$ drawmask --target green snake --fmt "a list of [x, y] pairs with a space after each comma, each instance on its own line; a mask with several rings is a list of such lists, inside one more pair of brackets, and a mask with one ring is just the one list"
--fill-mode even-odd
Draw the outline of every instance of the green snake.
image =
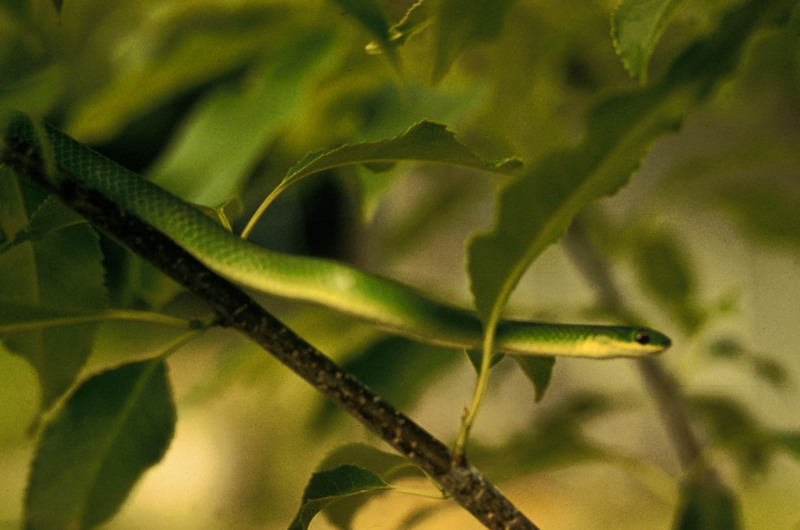
[[[250, 290], [276, 297], [323, 306], [351, 316], [389, 332], [427, 343], [480, 350], [483, 336], [483, 325], [474, 313], [428, 298], [411, 287], [373, 275], [335, 261], [290, 255], [267, 249], [236, 236], [193, 206], [78, 142], [48, 124], [35, 125], [28, 116], [16, 115], [7, 127], [6, 138], [7, 145], [33, 147], [45, 142], [56, 171], [51, 178], [55, 184], [68, 180], [74, 180], [106, 197], [127, 214], [135, 216], [160, 231], [216, 273]], [[562, 324], [508, 320], [500, 322], [496, 330], [495, 349], [499, 352], [517, 355], [572, 356], [593, 358], [638, 357], [658, 353], [670, 346], [670, 339], [661, 333], [643, 327]]]

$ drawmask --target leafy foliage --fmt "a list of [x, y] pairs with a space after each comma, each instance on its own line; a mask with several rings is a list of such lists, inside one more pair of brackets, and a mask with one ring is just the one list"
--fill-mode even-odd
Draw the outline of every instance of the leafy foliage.
[[313, 474], [304, 493], [301, 506], [295, 519], [290, 526], [291, 530], [307, 529], [314, 515], [327, 505], [348, 496], [359, 494], [378, 489], [385, 489], [388, 485], [375, 474], [365, 469], [351, 465], [343, 465], [329, 471], [324, 471]]
[[[250, 239], [281, 250], [330, 256], [405, 281], [462, 306], [473, 302], [488, 327], [505, 312], [524, 319], [639, 321], [670, 333], [676, 345], [661, 359], [678, 401], [665, 404], [655, 389], [639, 384], [627, 363], [581, 364], [534, 358], [494, 364], [488, 399], [503, 413], [479, 416], [469, 457], [491, 477], [535, 482], [541, 469], [552, 472], [601, 461], [635, 474], [631, 461], [670, 472], [662, 513], [650, 512], [641, 493], [623, 494], [632, 527], [723, 528], [796, 525], [777, 503], [796, 504], [799, 493], [775, 482], [777, 458], [800, 458], [799, 427], [787, 404], [797, 401], [797, 258], [800, 239], [798, 145], [800, 10], [791, 0], [722, 1], [626, 0], [613, 10], [603, 2], [304, 0], [230, 3], [220, 0], [105, 2], [34, 0], [0, 5], [0, 112], [13, 107], [45, 118], [186, 199], [208, 206], [237, 233], [264, 198], [281, 192]], [[394, 478], [419, 473], [401, 458], [364, 446], [347, 446], [326, 456], [327, 448], [364, 435], [329, 404], [307, 404], [310, 393], [246, 345], [212, 334], [168, 360], [146, 360], [172, 337], [152, 321], [62, 325], [72, 318], [106, 314], [111, 308], [158, 311], [183, 322], [207, 314], [163, 276], [116, 246], [6, 167], [0, 167], [0, 381], [26, 380], [8, 353], [29, 363], [38, 381], [39, 415], [27, 418], [0, 407], [0, 443], [11, 448], [31, 446], [6, 425], [40, 426], [22, 515], [0, 501], [0, 517], [49, 528], [95, 526], [113, 517], [145, 470], [159, 461], [169, 443], [176, 415], [170, 388], [219, 386], [206, 393], [215, 439], [214, 462], [232, 476], [181, 516], [187, 527], [253, 524], [305, 528], [321, 508], [341, 528], [376, 506], [382, 522], [395, 505], [382, 494]], [[400, 409], [409, 411], [446, 440], [455, 429], [475, 372], [461, 353], [384, 337], [331, 315], [275, 304], [274, 311]], [[593, 506], [588, 485], [571, 475], [576, 497], [530, 518], [545, 527], [564, 525], [545, 514], [597, 514], [574, 527], [622, 526], [612, 498]], [[684, 410], [700, 462], [667, 462], [676, 435], [661, 432], [651, 401], [661, 410]], [[570, 241], [568, 259], [593, 263], [578, 280], [555, 245], [577, 218], [587, 239]], [[181, 485], [164, 507], [133, 499], [130, 510], [152, 523], [180, 510]], [[179, 417], [192, 417], [195, 405], [178, 400]], [[721, 465], [715, 480], [692, 472]], [[2, 476], [28, 467], [18, 459]], [[781, 477], [798, 472], [781, 460]], [[210, 467], [198, 458], [192, 470]]]
[[682, 3], [682, 0], [628, 0], [619, 4], [612, 17], [612, 34], [616, 50], [629, 73], [643, 84], [646, 82], [649, 61], [654, 48], [671, 17]]
[[108, 519], [117, 511], [140, 476], [147, 468], [160, 460], [168, 445], [174, 430], [175, 413], [164, 363], [160, 359], [125, 365], [92, 377], [81, 385], [67, 400], [63, 407], [44, 431], [32, 468], [26, 499], [27, 529], [93, 527]]

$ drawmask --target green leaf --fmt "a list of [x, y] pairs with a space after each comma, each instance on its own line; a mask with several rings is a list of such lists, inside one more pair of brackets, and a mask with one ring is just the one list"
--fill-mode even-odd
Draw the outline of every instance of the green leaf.
[[[54, 231], [34, 242], [19, 245], [0, 255], [0, 298], [6, 304], [40, 308], [44, 311], [72, 313], [85, 311], [96, 312], [106, 308], [104, 281], [103, 258], [97, 234], [85, 223]], [[5, 344], [10, 351], [27, 359], [36, 371], [42, 390], [42, 408], [47, 409], [74, 382], [91, 351], [94, 337], [95, 323], [35, 330], [6, 339]], [[8, 171], [0, 179], [0, 226], [5, 234], [17, 234], [27, 220], [26, 205], [29, 201], [24, 196], [38, 193], [38, 189], [21, 187]]]
[[384, 163], [410, 160], [442, 163], [510, 175], [521, 167], [521, 161], [515, 157], [493, 160], [479, 157], [456, 139], [454, 134], [441, 124], [425, 120], [415, 124], [402, 134], [387, 140], [346, 145], [332, 150], [324, 150], [309, 154], [289, 171], [281, 184], [282, 189], [314, 173], [347, 165]]
[[12, 247], [28, 241], [38, 241], [51, 232], [74, 225], [85, 223], [85, 219], [66, 207], [54, 198], [48, 197], [36, 210], [31, 217], [30, 224], [25, 227], [17, 233], [13, 240], [7, 242], [0, 246], [0, 253], [7, 251]]
[[181, 195], [184, 199], [203, 204], [215, 204], [239, 193], [244, 181], [256, 165], [264, 150], [293, 118], [305, 100], [312, 82], [323, 68], [333, 41], [329, 33], [309, 31], [284, 44], [279, 57], [244, 82], [218, 90], [202, 101], [183, 125], [177, 137], [152, 172], [153, 181]]
[[659, 303], [670, 309], [682, 325], [687, 334], [694, 332], [704, 320], [704, 312], [696, 305], [696, 281], [690, 261], [682, 244], [676, 239], [672, 233], [665, 230], [650, 229], [639, 234], [633, 242], [631, 250], [634, 264], [641, 283], [654, 297]]
[[408, 459], [394, 452], [383, 451], [373, 446], [361, 443], [349, 443], [330, 451], [317, 467], [317, 471], [329, 471], [345, 465], [356, 465], [380, 475], [386, 474], [400, 467], [407, 467], [411, 469], [417, 469], [416, 474], [422, 474]]
[[[413, 36], [428, 27], [433, 22], [433, 3], [428, 0], [419, 0], [410, 7], [402, 19], [396, 24], [389, 28], [389, 44], [394, 47], [400, 46]], [[383, 48], [380, 42], [376, 41], [367, 45], [367, 51], [370, 53], [379, 53]]]
[[167, 448], [174, 431], [175, 411], [167, 378], [167, 369], [163, 360], [157, 359], [127, 364], [91, 377], [72, 394], [53, 420], [44, 430], [32, 466], [25, 501], [25, 524], [28, 529], [92, 528], [109, 519], [119, 508], [142, 473], [161, 459]]
[[217, 222], [230, 232], [232, 231], [231, 221], [236, 219], [243, 214], [244, 207], [240, 198], [235, 197], [225, 201], [218, 205], [213, 207], [200, 204], [192, 204], [197, 208], [216, 222]]
[[533, 385], [535, 392], [535, 401], [538, 402], [542, 399], [549, 385], [555, 363], [555, 357], [550, 357], [514, 356], [514, 358]]
[[[97, 35], [93, 48], [125, 46], [110, 64], [108, 52], [88, 57], [96, 62], [80, 63], [79, 71], [71, 75], [95, 75], [94, 89], [82, 93], [85, 97], [73, 105], [65, 129], [86, 143], [111, 138], [133, 120], [198, 87], [243, 69], [275, 42], [282, 29], [287, 27], [288, 8], [273, 3], [233, 7], [225, 2], [178, 3], [167, 4], [157, 17], [143, 16], [141, 22], [134, 19], [121, 35]], [[104, 25], [122, 29], [117, 20], [108, 20], [106, 10], [94, 10], [98, 17], [85, 17], [85, 26], [72, 29], [89, 33]]]
[[9, 303], [4, 300], [0, 302], [0, 338], [18, 333], [22, 333], [31, 329], [47, 327], [49, 322], [87, 315], [91, 312], [62, 308], [50, 308], [39, 306], [32, 306]]
[[[476, 373], [480, 373], [481, 365], [482, 353], [480, 350], [466, 349], [464, 351], [469, 361], [473, 367]], [[505, 358], [505, 354], [499, 353], [494, 353], [490, 361], [489, 367], [492, 368]]]
[[470, 243], [468, 268], [477, 311], [490, 332], [499, 318], [502, 308], [530, 263], [547, 247], [563, 236], [572, 219], [582, 208], [598, 198], [613, 194], [624, 186], [658, 137], [677, 129], [693, 109], [706, 100], [716, 85], [733, 70], [750, 35], [760, 28], [764, 20], [771, 20], [775, 11], [781, 11], [789, 4], [782, 0], [768, 1], [754, 0], [729, 12], [715, 34], [690, 46], [672, 65], [660, 83], [638, 91], [604, 100], [594, 106], [588, 113], [586, 133], [581, 143], [574, 148], [552, 154], [526, 174], [503, 190], [499, 199], [497, 218], [494, 226], [489, 232], [477, 235]]
[[314, 516], [329, 504], [346, 497], [372, 491], [386, 489], [390, 487], [379, 476], [372, 472], [354, 465], [343, 465], [332, 470], [314, 473], [311, 478], [304, 492], [300, 509], [290, 526], [290, 530], [307, 529]]
[[[399, 454], [380, 450], [373, 446], [357, 443], [351, 443], [337, 448], [330, 452], [318, 466], [317, 471], [325, 471], [334, 469], [344, 465], [355, 465], [361, 468], [366, 469], [385, 479], [390, 476], [392, 480], [403, 477], [425, 477], [424, 473], [407, 459]], [[372, 498], [373, 494], [368, 493], [359, 495], [353, 495], [340, 500], [326, 508], [326, 515], [331, 524], [339, 528], [354, 528], [353, 519], [360, 509]], [[375, 489], [373, 493], [380, 493], [383, 489]]]
[[378, 39], [378, 43], [383, 49], [391, 51], [393, 49], [388, 46], [390, 39], [389, 23], [385, 13], [381, 4], [373, 0], [330, 0], [342, 8], [344, 12], [352, 16], [370, 33]]
[[648, 63], [655, 47], [667, 24], [678, 7], [682, 4], [684, 0], [625, 0], [617, 7], [612, 16], [612, 35], [615, 49], [631, 76], [639, 80], [642, 85], [646, 83]]
[[709, 485], [703, 485], [691, 480], [682, 485], [678, 510], [673, 527], [677, 530], [735, 530], [742, 527], [739, 503], [733, 493], [725, 487], [719, 484]]
[[313, 174], [334, 168], [352, 165], [381, 164], [399, 161], [416, 161], [435, 162], [510, 175], [521, 166], [521, 161], [516, 157], [494, 160], [482, 158], [476, 155], [456, 139], [454, 134], [441, 124], [425, 120], [415, 124], [403, 134], [387, 140], [349, 144], [330, 150], [323, 150], [307, 154], [303, 159], [290, 169], [282, 181], [265, 200], [261, 205], [243, 234], [245, 237], [256, 220], [281, 192], [293, 184]]
[[501, 32], [506, 14], [517, 0], [441, 0], [435, 27], [436, 28], [435, 59], [433, 74], [433, 83], [440, 81], [449, 70], [453, 63], [466, 47], [475, 42], [486, 41], [494, 38]]

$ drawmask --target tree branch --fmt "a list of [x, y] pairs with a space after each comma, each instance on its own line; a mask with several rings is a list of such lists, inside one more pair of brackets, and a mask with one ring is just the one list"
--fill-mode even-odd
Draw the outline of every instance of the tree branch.
[[86, 187], [77, 178], [67, 175], [57, 186], [48, 178], [41, 162], [28, 147], [12, 139], [0, 158], [16, 172], [29, 178], [60, 198], [66, 205], [88, 220], [92, 225], [113, 237], [179, 283], [206, 303], [216, 312], [219, 325], [236, 329], [260, 345], [319, 391], [378, 435], [396, 450], [407, 457], [435, 480], [463, 507], [488, 528], [537, 530], [536, 526], [530, 521], [479, 472], [463, 459], [456, 461], [449, 448], [409, 418], [397, 410], [276, 319], [239, 288], [211, 271], [169, 238], [138, 218], [127, 214], [106, 197]]
[[[686, 470], [694, 470], [701, 481], [709, 486], [717, 483], [718, 479], [714, 473], [704, 462], [702, 456], [702, 445], [693, 431], [689, 415], [674, 379], [664, 368], [661, 362], [654, 358], [643, 358], [636, 361], [643, 380], [649, 389], [660, 411], [667, 431], [670, 436], [682, 467]], [[565, 247], [580, 270], [594, 285], [598, 292], [600, 298], [607, 307], [616, 313], [632, 318], [632, 311], [626, 307], [617, 288], [607, 265], [600, 257], [590, 242], [578, 216], [573, 222], [564, 240]]]

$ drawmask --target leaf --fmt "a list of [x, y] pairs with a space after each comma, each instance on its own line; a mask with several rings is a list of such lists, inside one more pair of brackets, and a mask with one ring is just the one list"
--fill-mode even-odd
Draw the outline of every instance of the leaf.
[[[408, 459], [394, 452], [383, 451], [373, 446], [361, 443], [349, 443], [336, 448], [327, 454], [317, 467], [317, 471], [328, 471], [344, 465], [356, 464], [360, 467], [372, 471], [380, 476], [400, 467], [407, 467], [411, 469], [417, 469]], [[421, 471], [417, 470], [417, 474], [422, 475]]]
[[49, 308], [38, 306], [24, 305], [7, 303], [4, 299], [0, 304], [0, 337], [6, 336], [48, 326], [52, 321], [84, 316], [92, 313], [85, 311], [62, 308]]
[[704, 311], [696, 304], [696, 281], [689, 258], [680, 242], [667, 230], [650, 229], [645, 231], [637, 236], [631, 247], [632, 256], [641, 284], [653, 295], [655, 300], [669, 309], [676, 316], [687, 334], [693, 333], [705, 319]]
[[[473, 367], [476, 373], [480, 373], [482, 354], [480, 350], [466, 349], [464, 351], [469, 361]], [[505, 354], [499, 353], [494, 353], [490, 361], [490, 368], [496, 365], [505, 358]]]
[[48, 197], [37, 209], [31, 217], [30, 223], [16, 234], [15, 238], [0, 246], [0, 253], [7, 251], [12, 247], [28, 241], [38, 241], [51, 232], [74, 225], [85, 223], [84, 219], [73, 211], [69, 209], [52, 197]]
[[200, 204], [194, 204], [193, 206], [224, 227], [227, 231], [232, 232], [232, 228], [231, 221], [236, 219], [243, 214], [244, 207], [240, 198], [235, 197], [225, 201], [218, 205], [213, 207]]
[[370, 33], [378, 39], [377, 42], [380, 47], [390, 52], [394, 50], [389, 45], [390, 38], [389, 23], [385, 13], [381, 4], [373, 0], [330, 0], [342, 8], [344, 12], [352, 16]]
[[[380, 450], [372, 446], [359, 443], [351, 443], [337, 448], [329, 453], [319, 465], [316, 471], [324, 471], [331, 470], [343, 465], [354, 465], [368, 470], [385, 479], [388, 475], [394, 480], [401, 477], [425, 477], [424, 473], [407, 459], [399, 454]], [[348, 497], [340, 500], [326, 508], [326, 515], [331, 524], [339, 528], [354, 528], [353, 519], [358, 512], [374, 495], [368, 494], [362, 494]], [[378, 489], [373, 492], [377, 493], [384, 490]]]
[[[405, 43], [408, 39], [427, 28], [432, 23], [433, 13], [433, 5], [431, 1], [427, 0], [419, 0], [410, 7], [402, 19], [396, 24], [389, 28], [389, 45], [397, 47]], [[379, 53], [383, 48], [382, 43], [378, 41], [374, 41], [367, 45], [366, 49], [368, 53]]]
[[[34, 242], [19, 245], [0, 255], [0, 298], [7, 304], [41, 308], [45, 311], [73, 313], [82, 311], [95, 312], [105, 310], [106, 304], [102, 261], [103, 256], [96, 233], [86, 223], [54, 231]], [[25, 358], [35, 368], [42, 390], [42, 410], [49, 408], [62, 393], [74, 382], [91, 351], [94, 337], [95, 323], [36, 330], [4, 340], [9, 351]], [[17, 234], [27, 219], [25, 194], [38, 193], [37, 188], [24, 188], [8, 173], [0, 177], [0, 226], [6, 234]]]
[[290, 526], [290, 530], [307, 529], [314, 516], [326, 506], [343, 498], [371, 491], [386, 489], [390, 487], [379, 476], [372, 472], [354, 465], [343, 465], [332, 470], [314, 473], [311, 478], [304, 492], [300, 509]]
[[510, 175], [521, 167], [521, 161], [515, 157], [493, 160], [479, 157], [456, 139], [454, 134], [441, 124], [425, 120], [413, 125], [403, 134], [387, 140], [345, 145], [332, 150], [324, 150], [309, 154], [288, 172], [280, 186], [285, 187], [311, 174], [329, 169], [348, 165], [381, 163], [410, 160], [442, 163]]
[[679, 504], [673, 527], [677, 530], [735, 530], [742, 527], [739, 503], [733, 493], [723, 485], [701, 485], [692, 479], [682, 485]]
[[200, 103], [182, 127], [174, 141], [152, 171], [153, 181], [181, 195], [184, 199], [203, 204], [215, 204], [237, 194], [262, 155], [264, 149], [296, 114], [298, 108], [304, 101], [311, 83], [324, 65], [333, 41], [327, 32], [311, 32], [295, 38], [283, 46], [280, 57], [271, 63], [262, 71], [254, 73], [247, 83], [223, 88], [213, 93]]
[[433, 80], [434, 84], [440, 81], [449, 70], [452, 64], [468, 45], [474, 42], [485, 41], [495, 38], [501, 32], [506, 14], [517, 0], [441, 0], [435, 27], [435, 41]]
[[[104, 41], [99, 35], [94, 47], [123, 47], [109, 65], [107, 51], [101, 55], [102, 67], [94, 63], [83, 64], [71, 75], [85, 75], [89, 72], [97, 76], [96, 87], [73, 106], [65, 129], [84, 142], [90, 143], [111, 138], [133, 120], [203, 85], [240, 71], [271, 47], [290, 24], [290, 11], [287, 7], [264, 3], [232, 6], [224, 2], [178, 3], [165, 4], [159, 16], [141, 24], [132, 24], [123, 35], [109, 34]], [[94, 19], [87, 17], [90, 24], [103, 26], [109, 22], [101, 10], [96, 10], [99, 16]], [[97, 28], [88, 25], [74, 29], [89, 32]], [[111, 20], [112, 27], [119, 28], [116, 20]]]
[[646, 83], [648, 63], [658, 40], [678, 7], [682, 4], [684, 0], [624, 0], [612, 14], [612, 36], [615, 49], [631, 76], [639, 80], [642, 85]]
[[613, 194], [626, 184], [654, 141], [663, 134], [676, 130], [690, 112], [707, 98], [720, 81], [733, 70], [749, 37], [763, 22], [789, 4], [780, 0], [768, 1], [753, 0], [727, 13], [716, 34], [690, 45], [674, 62], [661, 82], [653, 86], [599, 102], [588, 112], [586, 133], [581, 143], [574, 148], [554, 153], [502, 191], [499, 200], [497, 218], [492, 229], [473, 238], [468, 249], [468, 269], [476, 308], [488, 332], [492, 334], [502, 308], [531, 262], [547, 247], [563, 236], [572, 219], [582, 208], [598, 198]]
[[511, 174], [521, 166], [521, 161], [516, 157], [494, 160], [482, 158], [476, 155], [456, 139], [454, 134], [441, 124], [424, 120], [409, 128], [404, 134], [385, 140], [344, 145], [332, 150], [322, 150], [308, 154], [289, 171], [282, 181], [263, 202], [243, 233], [243, 237], [249, 233], [251, 227], [264, 211], [280, 193], [293, 184], [313, 174], [338, 167], [404, 161], [421, 161], [442, 163], [504, 174]]
[[171, 395], [165, 362], [158, 359], [127, 364], [91, 377], [74, 392], [44, 431], [32, 465], [25, 501], [25, 528], [32, 529], [91, 528], [107, 520], [117, 511], [142, 473], [161, 459], [173, 435], [175, 419], [175, 410]]
[[514, 358], [533, 385], [535, 392], [535, 401], [538, 402], [542, 399], [549, 385], [555, 363], [555, 357], [514, 356]]

